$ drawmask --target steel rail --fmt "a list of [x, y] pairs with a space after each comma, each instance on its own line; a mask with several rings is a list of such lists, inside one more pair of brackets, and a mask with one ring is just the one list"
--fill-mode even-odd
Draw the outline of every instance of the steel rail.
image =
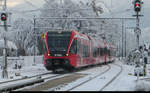
[[85, 81], [67, 90], [68, 91], [70, 91], [86, 83], [102, 75], [107, 72], [111, 69], [111, 66], [109, 65], [105, 65], [108, 66], [108, 69], [107, 69], [101, 73]]
[[102, 91], [108, 86], [121, 74], [123, 70], [122, 66], [121, 66], [117, 64], [113, 64], [116, 65], [121, 68], [119, 72], [107, 83], [98, 91]]

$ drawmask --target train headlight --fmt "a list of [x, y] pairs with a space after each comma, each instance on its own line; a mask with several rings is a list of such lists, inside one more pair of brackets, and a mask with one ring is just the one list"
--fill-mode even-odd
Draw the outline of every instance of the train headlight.
[[50, 56], [50, 54], [47, 55]]
[[69, 54], [66, 54], [66, 56], [69, 56]]
[[45, 40], [45, 34], [43, 32], [41, 36], [43, 40], [44, 38]]

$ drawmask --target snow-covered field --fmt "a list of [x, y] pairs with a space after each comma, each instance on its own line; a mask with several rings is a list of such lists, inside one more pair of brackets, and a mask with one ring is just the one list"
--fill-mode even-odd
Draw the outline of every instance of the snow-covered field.
[[[121, 74], [111, 83], [107, 87], [102, 90], [105, 91], [135, 91], [142, 90], [149, 91], [150, 87], [150, 83], [147, 79], [147, 81], [141, 80], [138, 82], [136, 82], [137, 78], [137, 77], [133, 75], [134, 73], [134, 66], [125, 65], [124, 63], [117, 59], [115, 63], [121, 65], [123, 68], [123, 70]], [[44, 67], [42, 63], [42, 56], [36, 56], [36, 65], [32, 65], [34, 64], [33, 59], [35, 57], [31, 57], [32, 56], [28, 57], [21, 57], [24, 58], [24, 66], [20, 69], [13, 69], [13, 66], [12, 66], [8, 66], [8, 71], [9, 79], [4, 79], [0, 78], [0, 82], [16, 79], [18, 78], [22, 78], [24, 76], [31, 76], [43, 73], [48, 72]], [[84, 84], [79, 87], [77, 87], [70, 91], [100, 91], [100, 89], [116, 75], [120, 70], [121, 69], [113, 64], [109, 64], [111, 67], [111, 69], [107, 72], [100, 76], [95, 78], [88, 82]], [[85, 74], [86, 74], [86, 76], [70, 83], [68, 84], [64, 84], [64, 86], [59, 85], [58, 87], [54, 87], [55, 91], [66, 91], [72, 87], [77, 85], [101, 73], [107, 69], [108, 69], [108, 66], [104, 65], [90, 69], [78, 72], [76, 73]], [[16, 76], [15, 73], [20, 73], [20, 76]], [[12, 65], [15, 63], [16, 62], [12, 62]], [[49, 91], [53, 90], [51, 89], [47, 90]], [[10, 77], [14, 77], [11, 79], [10, 78]], [[148, 77], [149, 75], [145, 76]], [[59, 90], [57, 90], [58, 88], [59, 87]], [[144, 77], [139, 77], [142, 78]], [[21, 63], [21, 60], [20, 61]]]

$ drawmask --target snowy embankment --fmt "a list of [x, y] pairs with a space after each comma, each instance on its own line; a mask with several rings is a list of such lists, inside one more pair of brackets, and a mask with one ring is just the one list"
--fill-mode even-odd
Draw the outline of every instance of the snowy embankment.
[[[8, 57], [8, 79], [2, 79], [2, 77], [0, 77], [0, 82], [10, 80], [21, 78], [25, 77], [26, 76], [32, 76], [48, 72], [44, 67], [42, 63], [43, 63], [43, 56], [35, 56], [35, 62], [34, 60], [34, 56], [21, 56], [19, 57]], [[22, 65], [21, 66], [20, 70], [18, 67], [16, 68], [15, 68], [15, 64], [19, 65], [17, 66]], [[2, 69], [0, 69], [0, 74], [1, 76]], [[2, 64], [2, 59], [1, 61], [1, 66]], [[2, 58], [1, 56], [0, 60]]]
[[141, 80], [137, 82], [136, 87], [136, 91], [150, 91], [150, 80], [146, 81], [147, 80]]
[[[117, 80], [115, 80], [110, 84], [112, 85], [110, 85], [103, 90], [105, 91], [135, 91], [136, 81], [135, 83], [136, 77], [137, 76], [133, 76], [134, 72], [134, 67], [132, 66], [127, 65], [120, 63], [118, 64], [121, 64], [123, 67], [123, 72], [115, 79]], [[128, 74], [131, 73], [131, 75]]]

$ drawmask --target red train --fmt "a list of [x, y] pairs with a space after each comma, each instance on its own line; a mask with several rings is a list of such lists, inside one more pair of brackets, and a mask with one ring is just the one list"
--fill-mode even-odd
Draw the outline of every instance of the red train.
[[105, 63], [109, 62], [114, 61], [115, 57], [114, 55], [115, 53], [115, 47], [106, 43], [105, 41], [105, 43], [99, 40], [97, 40], [86, 35], [85, 35], [73, 30], [74, 31], [50, 31], [46, 32], [43, 39], [44, 39], [46, 45], [47, 53], [44, 54], [44, 66], [45, 66], [47, 70], [51, 70], [54, 72], [58, 70], [59, 69], [70, 71], [76, 68], [83, 67], [96, 64], [102, 63], [106, 62]]

